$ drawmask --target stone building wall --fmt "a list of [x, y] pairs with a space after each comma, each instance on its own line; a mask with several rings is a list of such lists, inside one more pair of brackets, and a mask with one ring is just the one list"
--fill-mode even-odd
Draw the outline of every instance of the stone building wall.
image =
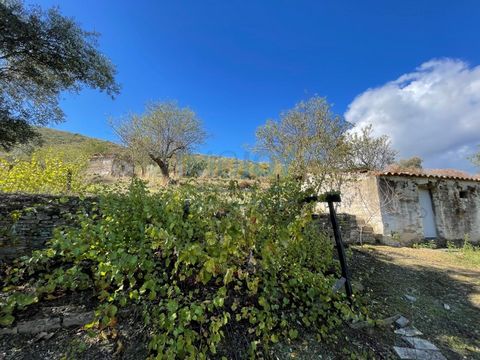
[[480, 182], [473, 180], [462, 180], [442, 177], [428, 176], [382, 176], [360, 175], [357, 181], [350, 184], [342, 189], [342, 202], [339, 207], [339, 211], [353, 215], [373, 228], [377, 238], [381, 238], [381, 242], [389, 245], [408, 246], [424, 239], [423, 212], [420, 203], [420, 189], [427, 190], [431, 197], [438, 242], [443, 245], [448, 241], [461, 241], [467, 235], [472, 242], [480, 244]]
[[382, 209], [384, 228], [384, 238], [388, 241], [397, 241], [401, 244], [409, 245], [424, 238], [424, 231], [422, 219], [422, 212], [419, 199], [419, 190], [424, 189], [429, 191], [432, 201], [435, 225], [439, 242], [444, 245], [448, 241], [462, 241], [467, 235], [473, 243], [480, 243], [480, 182], [472, 181], [423, 177], [382, 177], [379, 181], [379, 188], [387, 186], [394, 188], [397, 197], [390, 208]]
[[341, 201], [337, 207], [337, 212], [348, 214], [355, 215], [359, 221], [362, 221], [364, 225], [371, 227], [376, 234], [384, 234], [382, 214], [380, 210], [382, 206], [381, 203], [382, 200], [379, 192], [377, 178], [363, 173], [347, 178], [341, 188]]
[[46, 241], [51, 238], [54, 228], [71, 223], [71, 215], [86, 209], [91, 209], [94, 199], [81, 200], [76, 197], [65, 197], [44, 195], [18, 194], [10, 194], [0, 193], [0, 261], [28, 254], [32, 251], [43, 247]]
[[87, 173], [94, 176], [107, 177], [130, 177], [134, 175], [134, 166], [133, 162], [127, 160], [115, 155], [95, 155], [90, 159], [88, 164]]
[[[349, 244], [362, 244], [366, 243], [373, 244], [377, 242], [372, 227], [367, 225], [364, 221], [351, 214], [338, 213], [337, 218], [343, 242]], [[333, 233], [329, 213], [322, 213], [317, 215], [317, 220], [321, 229], [330, 235], [333, 240]]]
[[455, 240], [463, 238], [467, 234], [473, 242], [480, 243], [480, 182], [454, 181], [439, 184], [437, 187], [432, 189], [432, 194], [436, 218], [440, 236], [448, 240]]

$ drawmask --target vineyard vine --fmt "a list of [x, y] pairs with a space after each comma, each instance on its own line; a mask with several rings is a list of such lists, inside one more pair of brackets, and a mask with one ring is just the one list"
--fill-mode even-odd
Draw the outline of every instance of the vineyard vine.
[[296, 338], [306, 329], [315, 333], [321, 339], [330, 339], [341, 322], [360, 317], [343, 295], [332, 293], [332, 286], [338, 276], [338, 265], [333, 255], [333, 244], [328, 237], [320, 232], [312, 217], [312, 205], [302, 205], [299, 200], [305, 196], [298, 183], [289, 181], [276, 183], [266, 190], [257, 189], [241, 190], [234, 181], [227, 191], [212, 187], [201, 188], [193, 185], [166, 188], [151, 194], [141, 180], [134, 180], [127, 191], [102, 194], [92, 212], [78, 215], [77, 226], [58, 231], [43, 250], [35, 251], [33, 255], [8, 268], [3, 290], [8, 294], [0, 305], [0, 323], [4, 326], [12, 325], [18, 312], [36, 302], [48, 300], [49, 295], [93, 289], [98, 302], [95, 321], [87, 326], [93, 329], [115, 327], [120, 309], [134, 306], [142, 308], [143, 319], [151, 335], [148, 346], [151, 358], [168, 359], [200, 359], [228, 356], [226, 327], [234, 328], [246, 338], [245, 349], [235, 349], [251, 359], [265, 354], [271, 344]]

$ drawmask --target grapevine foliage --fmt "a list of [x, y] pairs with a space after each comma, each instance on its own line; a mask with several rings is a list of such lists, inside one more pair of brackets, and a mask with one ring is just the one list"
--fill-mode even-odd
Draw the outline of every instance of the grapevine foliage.
[[[304, 194], [295, 182], [277, 183], [266, 190], [254, 189], [245, 193], [233, 182], [227, 192], [216, 188], [200, 189], [194, 186], [170, 187], [153, 194], [148, 192], [142, 181], [134, 180], [127, 192], [112, 193], [101, 196], [96, 211], [89, 215], [79, 215], [79, 226], [56, 232], [46, 249], [37, 251], [17, 267], [9, 269], [7, 290], [11, 293], [1, 306], [0, 321], [4, 326], [13, 323], [15, 312], [58, 291], [77, 291], [93, 288], [99, 303], [92, 328], [114, 327], [120, 309], [134, 306], [142, 308], [143, 318], [151, 333], [148, 347], [152, 358], [173, 359], [204, 359], [226, 354], [227, 329], [236, 329], [248, 340], [245, 353], [256, 358], [273, 343], [298, 338], [300, 330], [309, 329], [325, 340], [342, 321], [356, 317], [343, 295], [333, 294], [331, 289], [337, 275], [331, 273], [339, 268], [334, 259], [332, 241], [320, 232], [312, 219], [310, 207], [301, 205], [299, 200]], [[33, 289], [28, 295], [15, 289]]]
[[63, 154], [50, 152], [43, 154], [38, 150], [27, 160], [18, 160], [10, 161], [0, 157], [0, 192], [17, 192], [38, 193], [61, 194], [67, 192], [79, 192], [85, 187], [82, 176], [82, 171], [86, 164], [86, 159], [77, 158], [75, 162], [65, 161]]

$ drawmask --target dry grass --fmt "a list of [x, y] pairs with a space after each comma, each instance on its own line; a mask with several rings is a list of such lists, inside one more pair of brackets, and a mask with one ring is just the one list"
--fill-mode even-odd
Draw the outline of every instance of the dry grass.
[[[382, 246], [364, 246], [355, 248], [353, 263], [353, 277], [361, 281], [370, 291], [366, 295], [372, 311], [380, 317], [385, 317], [400, 313], [407, 317], [424, 333], [426, 338], [438, 345], [449, 359], [480, 359], [480, 293], [480, 266], [471, 260], [478, 256], [478, 252], [472, 254], [459, 251], [436, 249], [427, 249], [397, 248]], [[405, 294], [413, 295], [418, 299], [412, 303], [403, 299]], [[445, 303], [449, 306], [450, 310], [445, 309]]]

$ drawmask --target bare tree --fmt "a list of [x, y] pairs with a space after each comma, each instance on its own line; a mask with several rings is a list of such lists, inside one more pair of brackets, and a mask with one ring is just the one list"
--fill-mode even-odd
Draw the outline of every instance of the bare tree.
[[206, 133], [201, 122], [193, 111], [188, 108], [180, 108], [176, 102], [155, 102], [147, 105], [146, 112], [142, 115], [131, 114], [125, 118], [111, 123], [114, 129], [124, 143], [135, 153], [137, 158], [147, 157], [157, 164], [160, 168], [163, 176], [168, 180], [170, 176], [170, 168], [175, 157], [190, 152], [198, 145], [203, 143], [206, 138]]

